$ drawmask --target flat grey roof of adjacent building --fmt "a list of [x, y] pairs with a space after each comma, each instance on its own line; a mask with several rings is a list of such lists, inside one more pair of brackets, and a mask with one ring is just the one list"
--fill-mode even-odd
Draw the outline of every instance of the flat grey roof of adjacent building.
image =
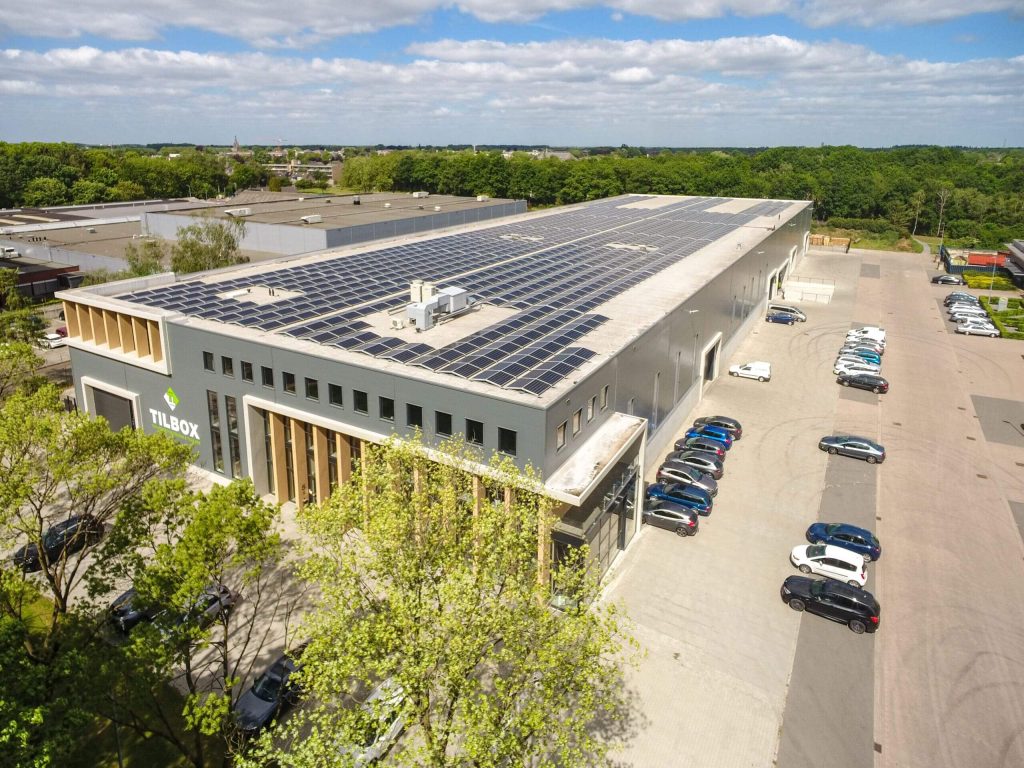
[[[734, 262], [807, 207], [809, 202], [706, 197], [630, 195], [435, 233], [183, 277], [170, 275], [61, 293], [63, 298], [130, 311], [133, 304], [164, 312], [169, 321], [257, 340], [412, 378], [429, 379], [491, 396], [536, 404], [557, 397], [567, 379], [614, 356], [635, 337], [685, 301]], [[391, 327], [390, 318], [403, 318], [412, 280], [427, 280], [441, 287], [462, 287], [477, 299], [473, 310], [427, 331]]]
[[[239, 218], [247, 222], [310, 227], [321, 229], [335, 229], [436, 215], [438, 211], [447, 212], [490, 207], [510, 203], [507, 199], [482, 199], [433, 194], [426, 197], [414, 197], [412, 193], [375, 193], [356, 195], [313, 195], [266, 201], [257, 201], [241, 196], [237, 199], [219, 201], [214, 205], [205, 204], [198, 209], [202, 214], [220, 219]], [[167, 213], [191, 217], [196, 212], [186, 209], [178, 209]], [[233, 216], [228, 212], [246, 208], [252, 212], [244, 216]], [[322, 221], [306, 223], [302, 216], [320, 215]]]

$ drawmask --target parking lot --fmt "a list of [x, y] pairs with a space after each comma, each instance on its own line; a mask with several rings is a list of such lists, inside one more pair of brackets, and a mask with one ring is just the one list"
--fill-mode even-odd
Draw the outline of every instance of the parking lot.
[[[1008, 429], [1021, 412], [1024, 345], [1019, 342], [948, 334], [940, 310], [947, 287], [930, 285], [927, 255], [812, 252], [799, 267], [800, 274], [832, 278], [837, 286], [831, 304], [802, 305], [810, 320], [794, 326], [760, 324], [728, 364], [757, 359], [773, 362], [773, 380], [767, 383], [724, 377], [711, 384], [694, 416], [724, 413], [742, 421], [745, 436], [731, 450], [714, 511], [695, 538], [681, 539], [666, 530], [646, 529], [618, 565], [606, 597], [624, 604], [647, 655], [628, 680], [642, 710], [634, 736], [616, 756], [626, 766], [941, 766], [1024, 765], [1024, 548], [1012, 511], [1024, 514], [1024, 434]], [[779, 599], [779, 585], [795, 571], [787, 558], [811, 522], [851, 522], [877, 532], [884, 556], [869, 568], [868, 587], [882, 603], [879, 633], [857, 636], [839, 624], [789, 610]], [[887, 327], [888, 343], [882, 372], [892, 386], [885, 396], [837, 386], [830, 367], [847, 329], [864, 323]], [[861, 434], [885, 444], [889, 457], [881, 466], [827, 455], [816, 448], [819, 436], [844, 432]]]

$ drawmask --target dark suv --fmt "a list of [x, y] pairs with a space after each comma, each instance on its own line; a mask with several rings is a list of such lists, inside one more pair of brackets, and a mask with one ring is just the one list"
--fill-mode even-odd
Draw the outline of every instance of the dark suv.
[[880, 376], [864, 373], [840, 373], [836, 382], [844, 386], [859, 388], [871, 391], [877, 394], [887, 392], [889, 388], [889, 384], [887, 380]]
[[781, 586], [781, 599], [794, 610], [810, 612], [847, 625], [855, 634], [872, 633], [878, 629], [880, 618], [880, 605], [870, 592], [832, 579], [819, 580], [801, 576], [789, 576]]
[[[76, 515], [49, 528], [41, 541], [47, 563], [53, 563], [65, 554], [72, 554], [97, 541], [103, 536], [104, 527], [93, 515]], [[30, 542], [17, 550], [13, 556], [14, 564], [27, 573], [41, 570], [43, 566], [39, 545], [35, 542]]]

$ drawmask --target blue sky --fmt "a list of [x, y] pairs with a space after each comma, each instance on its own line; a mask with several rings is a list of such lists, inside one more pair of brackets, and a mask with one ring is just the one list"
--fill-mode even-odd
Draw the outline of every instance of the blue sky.
[[514, 5], [486, 0], [389, 0], [343, 5], [327, 0], [290, 0], [286, 12], [240, 0], [212, 3], [195, 0], [42, 0], [0, 10], [0, 141], [64, 140], [98, 144], [136, 142], [248, 143], [329, 144], [504, 144], [680, 146], [750, 146], [840, 144], [874, 146], [919, 143], [1017, 147], [1024, 142], [1024, 0], [701, 0], [692, 3], [667, 0], [520, 0]]

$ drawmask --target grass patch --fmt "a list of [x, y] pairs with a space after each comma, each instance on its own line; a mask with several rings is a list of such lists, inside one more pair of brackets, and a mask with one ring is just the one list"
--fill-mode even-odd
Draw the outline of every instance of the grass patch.
[[919, 253], [923, 252], [923, 247], [920, 243], [903, 236], [895, 230], [890, 230], [882, 232], [875, 232], [859, 229], [842, 228], [823, 225], [812, 225], [812, 233], [851, 239], [851, 248], [904, 252], [912, 252]]
[[968, 249], [973, 247], [977, 247], [977, 240], [974, 238], [963, 238], [959, 239], [941, 238], [934, 236], [930, 236], [916, 235], [916, 239], [924, 243], [934, 246], [937, 252], [937, 246], [942, 244], [951, 249]]
[[1020, 298], [1010, 298], [1007, 303], [1007, 308], [1001, 312], [995, 309], [998, 305], [998, 299], [982, 295], [979, 300], [1004, 338], [1024, 340], [1024, 307]]
[[1010, 279], [1002, 275], [993, 275], [991, 270], [987, 271], [978, 271], [964, 272], [962, 276], [966, 281], [968, 286], [972, 288], [989, 290], [1010, 291], [1016, 290], [1016, 288]]

